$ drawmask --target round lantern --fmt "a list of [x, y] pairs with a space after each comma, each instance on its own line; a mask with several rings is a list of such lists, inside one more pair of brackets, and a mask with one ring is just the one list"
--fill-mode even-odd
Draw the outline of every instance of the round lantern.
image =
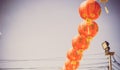
[[87, 39], [82, 35], [79, 35], [75, 36], [72, 40], [72, 45], [74, 49], [81, 50], [86, 50], [87, 49], [89, 45], [89, 41], [87, 41]]
[[82, 3], [81, 4], [79, 8], [79, 13], [82, 18], [86, 20], [87, 19], [89, 19], [94, 20], [98, 18], [101, 12], [101, 8], [97, 1], [93, 0], [92, 1], [88, 0], [87, 0]]
[[70, 60], [74, 60], [78, 61], [81, 60], [82, 56], [82, 51], [83, 53], [82, 49], [80, 52], [80, 50], [76, 50], [72, 48], [67, 52], [67, 58]]
[[80, 35], [82, 35], [88, 38], [92, 38], [97, 34], [98, 30], [98, 26], [96, 22], [92, 21], [90, 23], [86, 21], [83, 21], [78, 27], [78, 31]]
[[73, 61], [67, 60], [65, 63], [65, 70], [76, 70], [78, 68], [79, 64], [79, 62], [77, 61]]

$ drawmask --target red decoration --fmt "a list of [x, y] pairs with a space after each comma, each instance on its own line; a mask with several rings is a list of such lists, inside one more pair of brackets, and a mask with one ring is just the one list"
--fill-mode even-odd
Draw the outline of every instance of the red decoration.
[[72, 61], [68, 60], [65, 62], [65, 66], [64, 70], [76, 70], [78, 68], [79, 64], [79, 62], [77, 61]]
[[79, 8], [79, 13], [82, 18], [86, 20], [87, 19], [89, 19], [94, 20], [98, 18], [101, 12], [101, 8], [99, 4], [98, 5], [97, 1], [93, 0], [89, 1], [91, 0], [87, 0], [82, 3], [81, 4]]
[[83, 50], [87, 49], [89, 45], [89, 41], [87, 41], [87, 40], [84, 36], [80, 35], [75, 36], [72, 40], [72, 44], [73, 48], [79, 50]]
[[81, 23], [78, 27], [78, 31], [80, 35], [83, 35], [89, 38], [93, 38], [97, 33], [98, 31], [98, 27], [97, 23], [93, 21], [89, 22], [84, 21], [84, 22]]
[[82, 56], [82, 52], [84, 51], [80, 50], [76, 50], [72, 48], [67, 52], [67, 58], [70, 60], [74, 60], [78, 61], [81, 60]]
[[97, 19], [100, 15], [101, 11], [101, 7], [100, 6], [97, 2], [98, 1], [92, 0], [87, 0], [85, 1], [80, 5], [79, 9], [79, 13], [82, 18], [86, 20], [85, 21], [81, 23], [78, 27], [78, 32], [79, 34], [72, 39], [72, 46], [74, 48], [72, 48], [67, 52], [67, 56], [68, 60], [66, 61], [63, 69], [61, 70], [75, 70], [77, 69], [79, 65], [79, 61], [81, 60], [83, 53], [83, 51], [87, 49], [89, 46], [91, 39], [96, 35], [98, 31], [98, 27], [97, 23], [93, 21], [93, 20]]

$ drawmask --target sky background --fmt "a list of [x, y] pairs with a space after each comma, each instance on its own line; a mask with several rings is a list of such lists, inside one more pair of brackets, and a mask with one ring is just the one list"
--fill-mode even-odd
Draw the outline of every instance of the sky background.
[[[71, 42], [73, 37], [77, 35], [78, 33], [77, 29], [79, 24], [84, 20], [79, 16], [78, 10], [79, 6], [84, 0], [0, 0], [0, 30], [1, 34], [0, 39], [0, 68], [3, 68], [3, 70], [15, 69], [16, 70], [61, 70], [62, 66], [63, 66], [65, 61], [66, 61], [66, 54], [69, 49], [72, 48]], [[107, 70], [106, 66], [109, 65], [105, 62], [109, 62], [104, 54], [104, 50], [102, 48], [101, 43], [107, 40], [110, 44], [111, 51], [114, 51], [116, 60], [120, 63], [120, 26], [120, 9], [119, 5], [120, 1], [118, 0], [108, 0], [110, 1], [105, 5], [108, 7], [109, 13], [110, 14], [106, 14], [103, 4], [100, 4], [102, 9], [102, 11], [100, 17], [96, 20], [95, 21], [98, 25], [99, 26], [99, 30], [97, 34], [91, 42], [90, 46], [89, 47], [84, 53], [82, 60], [80, 61], [80, 65], [79, 70]], [[116, 70], [120, 70], [120, 68], [116, 63], [113, 68]], [[101, 67], [101, 66], [105, 66], [106, 67]], [[100, 3], [98, 0], [97, 1]]]

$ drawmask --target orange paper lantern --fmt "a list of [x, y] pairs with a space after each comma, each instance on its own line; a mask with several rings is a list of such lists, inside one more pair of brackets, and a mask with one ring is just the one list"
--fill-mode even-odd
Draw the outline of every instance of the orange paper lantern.
[[78, 61], [81, 60], [82, 56], [82, 52], [84, 51], [80, 50], [76, 50], [72, 48], [67, 52], [67, 58], [70, 60], [74, 60]]
[[92, 38], [97, 34], [98, 30], [98, 26], [96, 22], [93, 21], [89, 22], [85, 21], [81, 23], [78, 27], [78, 31], [80, 35], [83, 35], [88, 38]]
[[82, 3], [81, 4], [79, 8], [79, 13], [82, 18], [86, 20], [87, 19], [95, 20], [96, 19], [100, 16], [101, 10], [101, 8], [97, 1], [94, 0], [90, 1], [92, 0], [87, 0]]
[[87, 49], [89, 45], [89, 41], [82, 35], [79, 35], [75, 36], [72, 40], [72, 45], [74, 49], [81, 50], [86, 50]]
[[78, 68], [79, 64], [79, 62], [77, 61], [72, 61], [68, 60], [65, 62], [65, 66], [64, 70], [76, 70]]

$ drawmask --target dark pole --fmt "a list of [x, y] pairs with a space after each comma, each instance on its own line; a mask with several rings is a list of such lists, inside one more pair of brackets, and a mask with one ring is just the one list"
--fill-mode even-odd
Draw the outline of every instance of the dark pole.
[[114, 52], [110, 52], [107, 54], [105, 54], [109, 56], [109, 66], [108, 70], [112, 70], [112, 63], [111, 56], [115, 55], [114, 54]]
[[102, 46], [105, 51], [105, 55], [108, 56], [109, 61], [108, 59], [109, 62], [108, 69], [108, 70], [112, 70], [112, 63], [111, 56], [113, 56], [115, 52], [110, 52], [109, 42], [106, 41], [102, 43]]

